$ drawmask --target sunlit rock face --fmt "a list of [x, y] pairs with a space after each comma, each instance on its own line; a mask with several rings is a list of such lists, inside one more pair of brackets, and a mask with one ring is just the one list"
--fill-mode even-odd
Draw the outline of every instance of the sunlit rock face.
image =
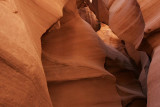
[[[90, 106], [88, 107], [95, 106], [106, 106], [106, 104], [110, 106], [121, 106], [121, 101], [116, 89], [115, 77], [105, 70], [104, 67], [105, 57], [110, 56], [107, 50], [110, 50], [114, 55], [110, 58], [114, 58], [119, 56], [114, 49], [109, 49], [111, 48], [105, 46], [101, 39], [97, 36], [96, 32], [92, 28], [92, 27], [79, 16], [78, 11], [74, 4], [70, 1], [64, 8], [64, 16], [60, 19], [61, 27], [60, 29], [53, 30], [53, 31], [42, 37], [42, 59], [43, 65], [48, 83], [48, 87], [51, 99], [54, 106], [60, 107], [64, 105], [71, 106]], [[72, 4], [75, 8], [70, 8]], [[124, 60], [129, 63], [127, 59]], [[122, 58], [118, 57], [122, 60]]]
[[[144, 34], [143, 35], [144, 29], [144, 22], [140, 8], [136, 0], [126, 0], [128, 1], [120, 0], [95, 0], [91, 3], [87, 0], [86, 1], [90, 8], [95, 14], [100, 21], [104, 23], [109, 25], [112, 30], [120, 39], [130, 43], [137, 49], [142, 39]], [[132, 35], [133, 36], [128, 36], [128, 35]], [[127, 21], [126, 19], [127, 17]], [[131, 17], [128, 17], [129, 16]]]
[[[82, 21], [75, 8], [70, 8], [70, 2], [64, 9], [64, 16], [60, 20], [61, 29], [56, 29], [50, 32], [42, 37], [42, 59], [43, 65], [46, 75], [47, 80], [49, 85], [49, 92], [52, 100], [53, 106], [62, 106], [63, 104], [72, 106], [79, 105], [83, 102], [82, 106], [83, 105], [94, 106], [107, 106], [105, 105], [114, 106], [140, 105], [145, 105], [145, 97], [142, 92], [140, 83], [139, 83], [138, 79], [135, 74], [135, 67], [128, 58], [118, 51], [111, 46], [109, 46], [103, 42], [92, 28], [92, 24], [88, 20], [92, 19], [94, 16], [89, 10], [85, 12], [80, 14], [83, 19]], [[102, 36], [111, 37], [117, 41], [121, 41], [110, 31]], [[137, 104], [133, 101], [135, 97], [141, 99], [141, 103]], [[99, 85], [92, 81], [102, 81]], [[101, 27], [102, 32], [107, 32], [103, 28], [103, 24]], [[104, 64], [106, 58], [106, 62], [105, 66], [106, 70], [104, 68]], [[108, 89], [104, 92], [100, 89]], [[122, 72], [124, 73], [120, 75], [116, 75]], [[112, 45], [118, 45], [112, 42]], [[126, 84], [130, 84], [133, 83], [132, 86]], [[80, 86], [88, 88], [80, 88]], [[102, 100], [103, 104], [99, 104]], [[86, 92], [86, 95], [81, 94]], [[87, 15], [90, 17], [83, 17]], [[109, 81], [105, 79], [110, 78]], [[92, 94], [88, 92], [91, 90]], [[58, 50], [62, 48], [64, 50]], [[74, 90], [71, 90], [73, 86]], [[72, 96], [76, 94], [78, 96]], [[62, 99], [61, 96], [65, 96]], [[67, 99], [68, 96], [71, 99]], [[130, 81], [127, 79], [130, 78]], [[107, 101], [113, 102], [111, 103]], [[83, 21], [86, 20], [87, 22]], [[104, 85], [107, 84], [107, 86]]]
[[5, 107], [107, 107], [147, 107], [159, 107], [160, 103], [159, 99], [160, 93], [160, 86], [159, 79], [160, 75], [159, 71], [160, 53], [160, 10], [160, 0], [75, 0], [1, 0], [0, 3], [0, 82], [0, 106]]
[[97, 31], [97, 33], [102, 40], [103, 40], [105, 44], [113, 47], [121, 52], [125, 55], [127, 54], [124, 49], [125, 47], [125, 46], [121, 40], [113, 33], [109, 27], [110, 26], [108, 26], [105, 24], [101, 23], [101, 27], [99, 31]]
[[[146, 52], [140, 52], [135, 50], [133, 46], [130, 45], [132, 44], [125, 44], [127, 43], [123, 44], [123, 43], [111, 30], [106, 24], [101, 23], [101, 28], [97, 33], [102, 40], [103, 40], [105, 44], [113, 47], [122, 53], [133, 61], [135, 62], [133, 63], [137, 65], [137, 67], [141, 66], [141, 69], [136, 71], [140, 72], [138, 74], [139, 75], [140, 75], [139, 77], [139, 81], [140, 80], [143, 91], [143, 92], [146, 96], [147, 92], [147, 75], [150, 62], [148, 56], [144, 53]], [[119, 75], [119, 78], [126, 78], [124, 77], [120, 77]], [[108, 66], [108, 63], [106, 63], [106, 66]], [[108, 62], [107, 58], [106, 61], [107, 62]], [[115, 63], [117, 62], [113, 62], [111, 63]], [[131, 74], [131, 75], [135, 75], [133, 74], [135, 73]], [[130, 77], [129, 75], [126, 77]], [[121, 72], [124, 70], [119, 71]], [[133, 80], [135, 79], [136, 80], [134, 77]], [[141, 74], [139, 74], [140, 73], [141, 71]], [[134, 88], [135, 90], [135, 87]]]

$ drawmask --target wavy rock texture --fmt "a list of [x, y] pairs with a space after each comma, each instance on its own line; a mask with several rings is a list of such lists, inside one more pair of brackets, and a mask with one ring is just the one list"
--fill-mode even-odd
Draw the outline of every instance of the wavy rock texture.
[[[64, 7], [64, 15], [60, 21], [61, 25], [61, 29], [56, 29], [50, 32], [46, 35], [42, 37], [42, 50], [43, 48], [42, 60], [46, 75], [49, 86], [49, 90], [53, 105], [54, 106], [61, 106], [65, 105], [70, 106], [98, 106], [102, 107], [109, 106], [121, 106], [120, 102], [122, 101], [123, 106], [131, 105], [135, 106], [141, 104], [145, 104], [142, 99], [142, 103], [137, 104], [132, 101], [136, 98], [144, 99], [145, 98], [140, 87], [140, 85], [133, 72], [131, 72], [134, 68], [131, 63], [129, 59], [119, 52], [111, 47], [105, 45], [95, 32], [93, 30], [90, 25], [83, 21], [78, 14], [76, 8], [71, 8], [69, 2], [68, 6]], [[109, 72], [104, 69], [104, 60], [106, 56], [107, 64], [106, 69], [109, 69]], [[132, 83], [136, 83], [131, 86], [127, 85]], [[118, 82], [117, 84], [115, 80], [116, 76]], [[127, 72], [123, 72], [124, 69]], [[105, 89], [107, 91], [101, 91]], [[130, 78], [130, 81], [127, 79]], [[118, 85], [118, 89], [116, 88]], [[127, 83], [123, 82], [126, 81]], [[102, 82], [99, 84], [97, 83]]]
[[17, 1], [9, 0], [0, 0], [0, 19], [1, 23], [0, 28], [0, 76], [1, 79], [0, 84], [0, 106], [7, 107], [13, 106], [17, 107], [19, 106], [28, 107], [28, 106], [32, 107], [36, 107], [40, 106], [45, 107], [52, 107], [51, 101], [48, 93], [46, 81], [41, 61], [41, 43], [40, 38], [43, 33], [54, 23], [62, 16], [62, 9], [65, 4], [65, 1], [53, 0], [46, 1], [44, 0], [38, 0], [32, 1], [28, 0], [22, 1], [24, 0], [15, 0]]
[[[119, 29], [124, 29], [120, 31], [122, 33], [125, 28], [121, 26], [123, 26], [123, 25], [128, 28], [127, 31], [126, 29], [126, 33], [129, 37], [125, 37], [125, 42], [131, 43], [134, 45], [134, 37], [138, 38], [139, 36], [140, 38], [139, 34], [142, 34], [143, 36], [143, 31], [144, 23], [141, 17], [143, 15], [145, 23], [145, 28], [144, 30], [145, 36], [140, 46], [140, 50], [142, 50], [146, 51], [148, 55], [152, 56], [153, 59], [154, 59], [153, 52], [154, 54], [156, 50], [159, 45], [160, 36], [159, 35], [159, 23], [160, 19], [159, 10], [159, 1], [157, 0], [138, 0], [139, 3], [142, 11], [142, 15], [137, 15], [140, 11], [139, 7], [135, 5], [131, 5], [133, 6], [133, 8], [129, 7], [127, 10], [128, 4], [126, 7], [125, 3], [133, 2], [132, 3], [135, 1], [124, 1], [126, 2], [116, 0], [112, 2], [112, 0], [100, 1], [97, 0], [91, 4], [88, 2], [90, 4], [90, 8], [94, 11], [97, 17], [102, 17], [100, 9], [101, 11], [102, 9], [101, 8], [107, 12], [104, 13], [108, 14], [103, 17], [105, 19], [98, 19], [107, 24], [108, 23], [111, 28], [117, 36], [121, 39], [123, 39], [119, 36], [118, 32], [117, 28], [120, 27]], [[154, 79], [151, 79], [158, 75], [158, 72], [150, 76], [148, 79], [148, 98], [149, 98], [148, 102], [148, 106], [159, 106], [159, 103], [155, 100], [152, 99], [157, 98], [158, 98], [159, 94], [158, 93], [154, 93], [156, 91], [155, 90], [159, 90], [158, 83], [152, 80]], [[141, 29], [137, 27], [140, 33], [133, 37], [129, 36], [128, 34], [131, 33], [130, 35], [135, 35], [130, 32], [128, 33], [127, 32], [128, 29], [128, 32], [130, 28], [132, 28], [128, 26], [130, 25], [135, 27], [136, 25], [141, 26]], [[135, 55], [131, 55], [136, 52], [132, 50], [134, 50], [131, 45], [129, 45], [125, 47], [127, 48], [128, 46], [128, 52], [132, 54], [129, 55], [136, 61], [141, 60], [139, 57], [141, 56], [139, 54]], [[132, 11], [134, 15], [135, 13], [131, 10], [137, 8], [137, 13], [136, 18], [129, 16], [132, 16]], [[159, 65], [155, 65], [157, 64], [152, 65], [153, 62], [154, 63], [155, 61], [156, 60], [152, 60], [151, 64], [152, 66], [158, 69]], [[133, 22], [128, 20], [131, 18], [132, 18], [134, 24], [137, 24], [135, 25], [131, 25], [132, 23], [130, 22]], [[114, 24], [107, 22], [107, 20], [111, 20]], [[126, 9], [126, 13], [122, 15], [121, 15]], [[155, 71], [150, 69], [149, 72], [153, 72]], [[123, 16], [125, 19], [127, 16], [127, 20], [123, 20]], [[142, 39], [139, 38], [140, 42]], [[104, 7], [105, 3], [107, 3], [106, 6], [105, 5]], [[127, 15], [127, 11], [128, 13], [130, 15]], [[155, 88], [153, 89], [153, 86], [157, 88]], [[125, 8], [121, 7], [124, 6], [125, 6]], [[131, 39], [131, 41], [128, 39], [129, 38]], [[115, 6], [115, 8], [111, 8]], [[118, 16], [116, 17], [114, 18], [114, 16]], [[117, 22], [116, 18], [117, 18], [118, 20]], [[128, 25], [124, 25], [125, 23]], [[120, 21], [122, 22], [117, 23]], [[125, 9], [124, 11], [122, 10]], [[137, 55], [137, 59], [136, 57]]]
[[135, 62], [138, 67], [140, 63], [140, 53], [134, 48], [138, 48], [138, 47], [140, 44], [144, 35], [144, 23], [141, 11], [139, 6], [136, 0], [126, 0], [128, 1], [122, 0], [93, 0], [91, 4], [89, 0], [85, 0], [89, 6], [90, 8], [95, 14], [100, 21], [108, 25], [114, 33], [119, 39], [124, 41], [123, 44], [125, 44], [125, 49], [129, 57]]
[[[146, 107], [146, 92], [147, 94], [147, 107], [160, 107], [159, 98], [159, 67], [160, 35], [159, 31], [160, 23], [159, 0], [130, 0], [57, 0], [0, 0], [0, 80], [0, 106], [5, 107], [88, 107], [122, 107]], [[137, 51], [136, 48], [145, 51], [146, 53]], [[137, 76], [137, 71], [140, 76], [140, 77]]]
[[154, 32], [152, 31], [156, 30], [160, 28], [160, 10], [159, 12], [160, 7], [159, 4], [160, 6], [160, 1], [158, 0], [138, 0], [139, 3], [141, 8], [144, 19], [146, 25], [145, 26], [145, 32], [147, 33]]
[[[60, 20], [61, 24], [61, 28], [53, 31], [42, 37], [42, 45], [43, 51], [42, 58], [43, 64], [46, 74], [47, 79], [49, 86], [49, 90], [52, 101], [54, 106], [60, 107], [64, 105], [69, 106], [100, 106], [102, 107], [107, 105], [112, 106], [117, 106], [117, 107], [121, 105], [119, 96], [116, 90], [115, 79], [111, 74], [104, 69], [104, 61], [107, 54], [105, 48], [106, 48], [102, 41], [98, 37], [94, 31], [88, 23], [81, 19], [76, 8], [70, 8], [70, 4], [74, 5], [71, 1], [68, 6], [64, 7], [64, 17]], [[113, 58], [120, 56], [113, 50], [111, 51], [116, 54]], [[111, 96], [111, 94], [114, 95], [115, 96]], [[110, 50], [110, 48], [107, 49]]]
[[[144, 92], [146, 96], [147, 92], [147, 76], [150, 62], [148, 56], [144, 53], [146, 52], [139, 52], [135, 50], [133, 46], [130, 45], [132, 44], [123, 44], [119, 38], [115, 35], [107, 25], [103, 24], [101, 24], [101, 28], [97, 33], [102, 40], [103, 40], [105, 44], [113, 47], [122, 53], [129, 58], [135, 59], [134, 60], [136, 65], [138, 66], [142, 65], [142, 68], [139, 79], [141, 83], [142, 89], [143, 87], [143, 92]], [[121, 72], [125, 72], [122, 70], [124, 69], [120, 70], [119, 74], [123, 73]], [[118, 65], [114, 64], [116, 65], [112, 65], [116, 67], [114, 68], [118, 68]], [[131, 73], [131, 75], [136, 75], [133, 73]], [[108, 63], [106, 65], [106, 66], [110, 65]], [[136, 80], [136, 76], [135, 78], [132, 79], [135, 80]], [[130, 77], [129, 75], [127, 76], [126, 77]], [[106, 62], [109, 62], [107, 60], [106, 60]], [[125, 77], [121, 77], [124, 78], [125, 78]], [[115, 61], [114, 63], [116, 63]], [[125, 71], [127, 71], [126, 69]], [[135, 87], [134, 88], [135, 90]]]
[[144, 23], [139, 5], [138, 4], [136, 1], [137, 0], [93, 0], [93, 1], [91, 4], [90, 2], [86, 0], [86, 1], [89, 5], [90, 9], [95, 13], [97, 17], [100, 21], [109, 25], [112, 30], [120, 39], [130, 43], [134, 45], [137, 48], [139, 45], [144, 35], [143, 36], [144, 30]]
[[160, 66], [159, 61], [159, 57], [158, 57], [160, 53], [159, 49], [160, 43], [160, 10], [159, 12], [160, 6], [160, 1], [158, 0], [148, 0], [142, 1], [144, 0], [138, 0], [139, 4], [140, 4], [143, 15], [145, 22], [146, 26], [145, 27], [145, 37], [142, 43], [141, 44], [140, 48], [148, 53], [148, 55], [150, 55], [152, 60], [149, 69], [147, 84], [148, 92], [147, 91], [148, 102], [147, 106], [150, 107], [159, 107], [160, 105], [159, 101], [158, 101], [160, 93], [159, 94], [160, 86], [160, 85], [158, 81], [160, 81], [158, 77], [160, 74], [159, 72], [158, 72], [160, 68], [158, 67]]
[[159, 39], [160, 31], [160, 11], [159, 13], [160, 5], [159, 7], [160, 1], [156, 0], [148, 0], [142, 1], [144, 0], [138, 0], [139, 4], [140, 4], [141, 8], [145, 23], [146, 27], [145, 25], [145, 37], [141, 45], [143, 46], [139, 47], [143, 50], [145, 50], [151, 57], [152, 52], [154, 49], [155, 48], [160, 45], [159, 43], [160, 37]]

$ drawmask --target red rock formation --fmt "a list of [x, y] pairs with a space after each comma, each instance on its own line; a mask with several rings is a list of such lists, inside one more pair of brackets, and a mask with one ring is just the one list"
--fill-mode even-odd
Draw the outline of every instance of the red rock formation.
[[[116, 90], [115, 76], [114, 76], [104, 69], [104, 60], [106, 56], [111, 62], [111, 68], [109, 65], [109, 70], [112, 74], [112, 72], [116, 72], [121, 74], [119, 70], [123, 70], [126, 69], [130, 70], [134, 70], [134, 69], [130, 62], [128, 58], [127, 58], [119, 52], [110, 47], [106, 46], [100, 39], [88, 24], [81, 19], [77, 12], [76, 7], [71, 9], [70, 5], [71, 1], [68, 6], [64, 7], [64, 15], [60, 21], [61, 25], [61, 29], [56, 29], [46, 35], [42, 37], [42, 45], [43, 53], [42, 58], [43, 64], [46, 74], [47, 79], [49, 84], [49, 91], [51, 96], [52, 102], [54, 106], [61, 106], [65, 105], [70, 106], [80, 105], [95, 106], [121, 106], [120, 101], [123, 100], [123, 106], [130, 104], [135, 105], [131, 102], [136, 98], [144, 98], [140, 85], [133, 76], [135, 74], [128, 72], [124, 73], [128, 78], [122, 77], [118, 78], [119, 86]], [[127, 81], [129, 77], [133, 79], [128, 83], [134, 82], [136, 84], [132, 87], [127, 86], [123, 81]], [[115, 60], [119, 64], [117, 65], [113, 64]], [[106, 93], [102, 91], [103, 89], [107, 89]], [[115, 65], [118, 69], [113, 69]], [[137, 89], [135, 92], [131, 89]], [[121, 78], [125, 78], [122, 82]], [[102, 83], [98, 85], [98, 81]], [[85, 86], [87, 88], [81, 88]], [[119, 92], [117, 94], [117, 89]], [[118, 94], [122, 97], [120, 98]], [[127, 95], [125, 94], [130, 93]]]
[[142, 0], [138, 0], [139, 4], [140, 4], [144, 19], [146, 25], [145, 26], [145, 37], [142, 42], [140, 48], [141, 50], [145, 50], [151, 58], [152, 60], [149, 69], [147, 83], [147, 87], [148, 91], [147, 94], [148, 102], [147, 106], [150, 107], [159, 107], [160, 105], [159, 101], [158, 101], [160, 93], [159, 92], [160, 88], [159, 77], [160, 73], [158, 72], [160, 68], [158, 67], [160, 66], [159, 62], [159, 58], [160, 50], [159, 52], [160, 42], [160, 10], [159, 12], [160, 6], [160, 1], [158, 0], [148, 0], [144, 1]]
[[[119, 107], [123, 106], [136, 107], [141, 107], [146, 106], [145, 96], [147, 92], [147, 107], [160, 107], [159, 99], [160, 93], [159, 77], [160, 73], [158, 72], [159, 68], [160, 34], [159, 30], [160, 26], [159, 6], [160, 2], [156, 0], [127, 0], [76, 0], [53, 0], [1, 0], [0, 3], [0, 79], [0, 106], [5, 107], [17, 107], [21, 106], [26, 107], [60, 107], [64, 106], [71, 107], [94, 107], [92, 106], [101, 107]], [[99, 31], [99, 22], [107, 24], [109, 28], [102, 26]], [[136, 74], [139, 73], [140, 69], [136, 69], [141, 67], [141, 72], [139, 80]], [[140, 50], [144, 51], [147, 53], [136, 51], [137, 47]], [[112, 29], [107, 31], [110, 27]], [[89, 8], [93, 11], [92, 13]]]
[[1, 0], [0, 3], [0, 41], [0, 79], [1, 77], [0, 86], [0, 106], [7, 107], [13, 106], [34, 107], [40, 106], [45, 107], [52, 107], [51, 101], [49, 96], [45, 77], [41, 61], [41, 41], [40, 39], [43, 33], [54, 23], [62, 16], [62, 9], [65, 4], [65, 1], [53, 0], [46, 1], [44, 0], [39, 1], [39, 0], [32, 1], [28, 0]]
[[116, 49], [118, 50], [125, 55], [128, 56], [126, 52], [125, 51], [125, 46], [119, 38], [113, 33], [109, 27], [110, 26], [108, 26], [105, 24], [101, 23], [101, 27], [99, 31], [97, 31], [98, 36], [103, 40], [105, 44], [111, 46]]
[[89, 8], [90, 7], [85, 7], [83, 8], [79, 8], [79, 13], [82, 19], [83, 19], [91, 25], [95, 31], [98, 31], [100, 28], [100, 24], [95, 15]]
[[120, 0], [93, 0], [92, 4], [91, 2], [90, 4], [89, 0], [86, 0], [91, 10], [95, 13], [97, 17], [100, 21], [109, 25], [109, 26], [112, 30], [120, 39], [130, 43], [134, 45], [137, 48], [139, 45], [143, 37], [144, 29], [144, 23], [139, 5], [138, 4], [136, 1], [137, 0], [126, 0], [128, 1]]
[[[94, 31], [91, 26], [81, 19], [76, 8], [71, 8], [70, 4], [74, 4], [69, 1], [68, 6], [64, 7], [64, 17], [60, 20], [61, 24], [61, 28], [53, 31], [42, 37], [42, 42], [43, 54], [42, 58], [43, 64], [46, 74], [47, 80], [49, 84], [49, 90], [52, 101], [54, 106], [65, 106], [63, 105], [70, 106], [100, 106], [102, 107], [107, 105], [112, 106], [120, 106], [120, 98], [116, 90], [115, 79], [111, 74], [104, 69], [104, 64], [105, 58], [107, 54], [106, 48], [102, 41], [98, 37]], [[113, 58], [117, 56], [112, 56]], [[111, 51], [116, 53], [113, 50]]]

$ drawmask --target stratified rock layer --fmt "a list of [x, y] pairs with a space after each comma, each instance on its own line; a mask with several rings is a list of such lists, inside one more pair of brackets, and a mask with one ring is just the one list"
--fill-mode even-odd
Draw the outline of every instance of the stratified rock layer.
[[[147, 107], [160, 107], [159, 97], [160, 95], [159, 73], [160, 35], [160, 11], [159, 0], [130, 0], [84, 0], [77, 0], [77, 6], [76, 4], [76, 0], [33, 0], [1, 0], [0, 3], [0, 76], [0, 106], [5, 107], [21, 107], [60, 107], [64, 106], [73, 107], [94, 107], [92, 106], [101, 107], [115, 107], [128, 106], [141, 107], [145, 106], [145, 95], [147, 92]], [[103, 30], [103, 25], [100, 30], [99, 21], [109, 26], [114, 34], [110, 34]], [[140, 66], [142, 71], [140, 76], [141, 86], [136, 74], [140, 72]], [[143, 50], [147, 53], [140, 52], [135, 49]], [[101, 37], [104, 41], [99, 38], [97, 34]], [[90, 8], [94, 13], [94, 14], [88, 9]], [[142, 85], [143, 91], [142, 93], [141, 85]]]

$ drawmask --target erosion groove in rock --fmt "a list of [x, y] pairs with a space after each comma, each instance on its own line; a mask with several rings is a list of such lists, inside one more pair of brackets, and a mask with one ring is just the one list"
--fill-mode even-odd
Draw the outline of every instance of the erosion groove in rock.
[[0, 80], [0, 107], [107, 107], [159, 107], [160, 103], [159, 99], [160, 93], [159, 73], [160, 37], [160, 0], [0, 0]]

